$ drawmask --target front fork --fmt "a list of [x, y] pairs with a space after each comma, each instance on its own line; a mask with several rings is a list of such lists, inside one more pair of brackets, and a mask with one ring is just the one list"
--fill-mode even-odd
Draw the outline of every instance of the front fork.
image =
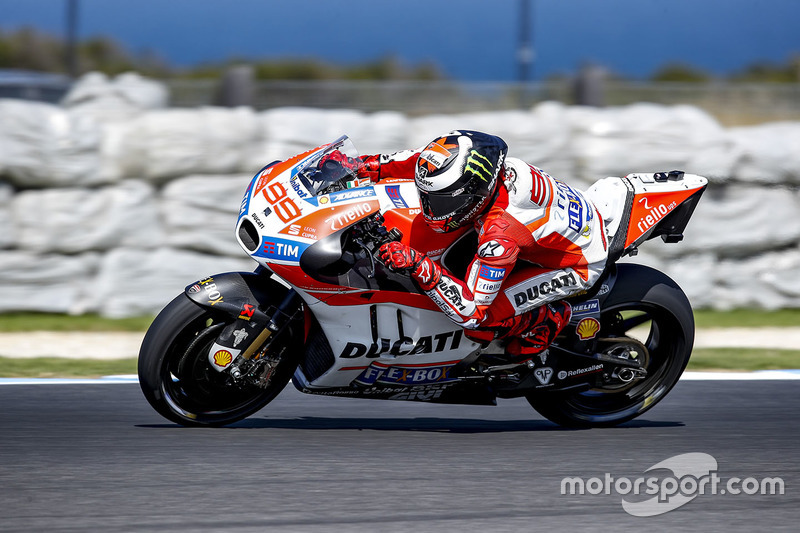
[[269, 346], [276, 337], [293, 319], [297, 310], [297, 300], [300, 296], [291, 288], [277, 307], [271, 306], [264, 312], [252, 304], [243, 304], [240, 313], [236, 319], [224, 328], [210, 348], [208, 354], [208, 360], [212, 368], [220, 372], [227, 371], [236, 379], [242, 377], [242, 368], [248, 364], [255, 354], [257, 359]]

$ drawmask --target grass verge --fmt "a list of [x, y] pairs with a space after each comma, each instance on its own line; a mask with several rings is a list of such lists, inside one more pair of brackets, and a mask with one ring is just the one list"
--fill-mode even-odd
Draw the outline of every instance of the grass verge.
[[[0, 377], [29, 378], [80, 378], [124, 374], [135, 374], [137, 370], [137, 359], [97, 360], [79, 360], [59, 358], [14, 358], [0, 357]], [[720, 370], [725, 371], [742, 371], [792, 369], [800, 368], [800, 350], [733, 349], [729, 348], [705, 348], [694, 350], [687, 370], [702, 371]]]
[[790, 369], [800, 369], [800, 350], [761, 349], [739, 348], [699, 348], [694, 350], [687, 367], [689, 370], [706, 371], [714, 370], [737, 371], [744, 371]]
[[800, 327], [800, 309], [783, 309], [770, 311], [749, 309], [738, 309], [729, 311], [694, 310], [696, 328], [718, 328], [741, 327], [748, 328], [771, 327]]
[[146, 331], [155, 317], [149, 316], [115, 319], [103, 317], [94, 314], [78, 315], [50, 314], [46, 313], [14, 313], [0, 315], [0, 332], [56, 331], [78, 331], [97, 332], [114, 331], [133, 332]]
[[137, 362], [136, 358], [107, 360], [80, 360], [48, 357], [42, 358], [16, 358], [0, 357], [0, 377], [27, 378], [83, 378], [125, 374], [137, 374]]

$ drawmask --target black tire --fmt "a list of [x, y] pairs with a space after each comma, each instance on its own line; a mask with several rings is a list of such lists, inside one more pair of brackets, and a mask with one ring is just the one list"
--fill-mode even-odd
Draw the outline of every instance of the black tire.
[[185, 426], [223, 426], [244, 418], [260, 410], [280, 393], [289, 381], [298, 364], [301, 351], [290, 344], [296, 339], [294, 330], [283, 331], [273, 343], [270, 350], [282, 350], [281, 360], [267, 387], [233, 385], [227, 373], [221, 373], [212, 368], [207, 359], [208, 350], [219, 333], [233, 318], [197, 305], [182, 293], [161, 311], [145, 335], [138, 359], [138, 372], [140, 385], [146, 399], [155, 410], [169, 420]]
[[600, 387], [578, 392], [530, 395], [526, 398], [538, 413], [557, 424], [568, 427], [607, 427], [617, 425], [637, 417], [657, 404], [676, 384], [688, 363], [694, 340], [694, 317], [689, 301], [676, 283], [660, 271], [638, 264], [620, 264], [618, 268], [618, 277], [613, 289], [602, 304], [601, 315], [602, 328], [597, 337], [625, 337], [634, 326], [649, 326], [650, 330], [642, 341], [649, 353], [646, 377], [628, 387]]

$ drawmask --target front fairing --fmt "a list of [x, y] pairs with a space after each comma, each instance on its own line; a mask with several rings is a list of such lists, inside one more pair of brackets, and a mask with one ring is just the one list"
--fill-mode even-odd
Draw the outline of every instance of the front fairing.
[[344, 137], [284, 161], [267, 165], [252, 180], [241, 203], [236, 232], [239, 243], [250, 256], [262, 265], [272, 270], [282, 267], [297, 268], [304, 252], [311, 246], [330, 235], [341, 231], [366, 218], [390, 211], [401, 213], [400, 218], [411, 222], [419, 212], [419, 201], [413, 181], [405, 180], [395, 183], [371, 186], [368, 179], [363, 187], [355, 174], [355, 167], [346, 167], [324, 157], [337, 151], [351, 163], [360, 161], [348, 138]]
[[246, 191], [240, 208], [236, 232], [239, 243], [246, 252], [262, 265], [296, 263], [305, 248], [321, 237], [318, 225], [304, 219], [318, 210], [321, 191], [354, 183], [356, 179], [353, 170], [339, 165], [321, 165], [322, 158], [336, 150], [344, 152], [346, 156], [357, 160], [357, 153], [346, 136], [335, 141], [311, 150], [284, 161], [275, 162], [263, 168], [251, 181]]

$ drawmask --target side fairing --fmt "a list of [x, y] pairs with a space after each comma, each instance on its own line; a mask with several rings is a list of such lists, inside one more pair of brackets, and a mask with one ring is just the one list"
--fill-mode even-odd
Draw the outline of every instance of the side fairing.
[[[331, 366], [307, 385], [312, 388], [345, 387], [357, 381], [363, 384], [384, 374], [378, 370], [396, 367], [421, 369], [450, 368], [480, 346], [464, 336], [464, 331], [438, 311], [405, 306], [389, 303], [366, 303], [359, 305], [330, 305], [325, 302], [318, 301], [310, 303], [309, 308], [316, 317], [329, 344], [333, 357]], [[408, 379], [424, 380], [423, 373], [405, 374]], [[399, 380], [397, 384], [424, 384], [418, 381], [405, 383]], [[437, 377], [445, 380], [445, 374], [441, 374]]]

